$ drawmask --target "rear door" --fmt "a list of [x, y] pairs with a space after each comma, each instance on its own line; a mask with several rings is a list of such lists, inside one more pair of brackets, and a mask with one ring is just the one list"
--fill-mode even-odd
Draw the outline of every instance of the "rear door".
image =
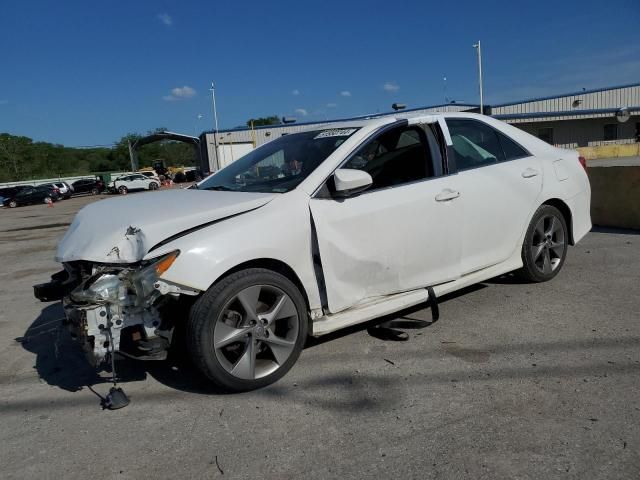
[[391, 126], [364, 144], [341, 167], [368, 171], [373, 179], [373, 185], [362, 194], [348, 198], [335, 198], [331, 193], [331, 180], [310, 200], [310, 205], [327, 296], [326, 306], [330, 312], [341, 311], [369, 298], [421, 288], [454, 279], [459, 276], [460, 245], [459, 240], [460, 223], [455, 176], [444, 176], [439, 148], [434, 148], [435, 137], [428, 126], [412, 125], [405, 123], [399, 126]]
[[32, 202], [33, 200], [35, 189], [33, 188], [27, 188], [20, 190], [16, 195], [15, 200], [19, 203], [27, 204]]
[[452, 141], [461, 194], [460, 200], [462, 219], [462, 245], [461, 274], [472, 272], [504, 261], [521, 248], [520, 238], [530, 219], [542, 189], [542, 171], [540, 160], [503, 133], [482, 121], [468, 118], [448, 118], [446, 121]]

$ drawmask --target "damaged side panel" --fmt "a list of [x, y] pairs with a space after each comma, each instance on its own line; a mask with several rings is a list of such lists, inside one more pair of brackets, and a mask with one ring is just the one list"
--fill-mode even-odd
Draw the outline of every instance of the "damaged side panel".
[[435, 202], [434, 197], [452, 181], [450, 177], [442, 177], [364, 193], [358, 196], [340, 200], [314, 198], [309, 202], [316, 230], [330, 313], [336, 313], [372, 298], [411, 290], [452, 280], [459, 276], [460, 244], [457, 221], [458, 205], [454, 202]]

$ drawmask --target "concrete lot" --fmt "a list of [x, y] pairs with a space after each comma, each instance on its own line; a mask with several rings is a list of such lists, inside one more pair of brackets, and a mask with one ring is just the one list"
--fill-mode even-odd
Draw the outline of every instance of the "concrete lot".
[[[502, 277], [441, 300], [441, 321], [420, 330], [411, 330], [408, 343], [378, 340], [360, 329], [309, 346], [291, 372], [276, 384], [260, 391], [236, 395], [220, 395], [210, 388], [179, 355], [168, 363], [120, 362], [132, 404], [121, 411], [101, 411], [98, 395], [107, 393], [109, 384], [94, 375], [59, 324], [61, 307], [34, 300], [31, 287], [59, 269], [53, 259], [55, 247], [79, 207], [97, 198], [85, 197], [57, 203], [53, 209], [40, 205], [0, 211], [0, 303], [0, 477], [5, 478], [341, 478], [499, 478], [640, 479], [640, 236], [630, 232], [593, 232], [569, 252], [563, 272], [551, 283], [533, 285]], [[431, 319], [428, 309], [403, 314], [416, 319]]]

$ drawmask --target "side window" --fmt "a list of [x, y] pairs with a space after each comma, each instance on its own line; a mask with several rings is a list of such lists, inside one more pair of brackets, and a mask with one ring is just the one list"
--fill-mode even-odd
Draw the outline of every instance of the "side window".
[[373, 180], [372, 190], [425, 179], [433, 176], [431, 159], [426, 139], [425, 133], [416, 127], [398, 127], [383, 133], [361, 147], [355, 154], [342, 168], [363, 170], [370, 174]]
[[492, 128], [481, 122], [473, 120], [461, 119], [447, 119], [446, 122], [449, 129], [455, 153], [456, 163], [458, 170], [462, 170], [494, 164], [499, 161], [504, 161], [504, 154], [498, 138], [497, 132]]
[[512, 160], [527, 157], [531, 155], [531, 154], [513, 140], [506, 135], [499, 132], [497, 132], [499, 139], [504, 155], [505, 160]]

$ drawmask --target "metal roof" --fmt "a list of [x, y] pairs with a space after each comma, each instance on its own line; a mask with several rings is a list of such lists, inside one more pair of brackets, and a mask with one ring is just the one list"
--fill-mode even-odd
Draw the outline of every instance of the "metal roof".
[[[530, 118], [553, 117], [574, 116], [617, 113], [621, 108], [614, 108], [592, 109], [565, 111], [541, 112], [523, 113], [501, 114], [493, 115], [491, 117], [501, 120], [506, 120], [520, 118]], [[634, 107], [625, 107], [631, 112], [640, 111], [640, 106], [636, 106]]]
[[526, 103], [553, 99], [573, 96], [599, 92], [624, 88], [635, 87], [640, 86], [640, 83], [633, 83], [627, 84], [599, 88], [586, 90], [583, 90], [567, 93], [526, 99], [504, 103], [498, 104], [492, 104], [491, 106], [495, 108], [500, 107], [515, 105]]

